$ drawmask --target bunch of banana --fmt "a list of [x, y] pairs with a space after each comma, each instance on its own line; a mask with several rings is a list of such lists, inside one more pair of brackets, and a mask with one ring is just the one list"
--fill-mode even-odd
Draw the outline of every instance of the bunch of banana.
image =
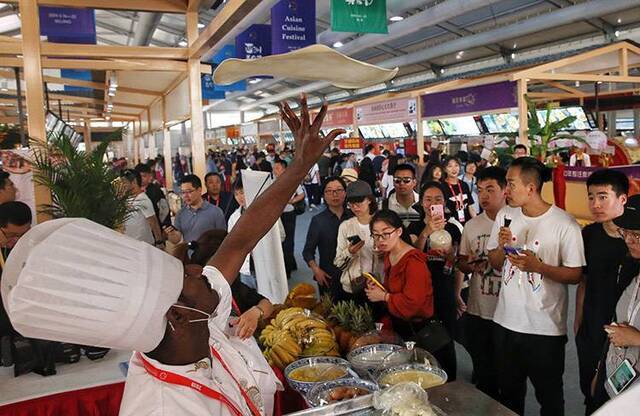
[[334, 335], [330, 329], [326, 327], [323, 328], [315, 327], [310, 329], [305, 339], [305, 347], [302, 352], [301, 356], [305, 357], [314, 356], [339, 356], [339, 348]]

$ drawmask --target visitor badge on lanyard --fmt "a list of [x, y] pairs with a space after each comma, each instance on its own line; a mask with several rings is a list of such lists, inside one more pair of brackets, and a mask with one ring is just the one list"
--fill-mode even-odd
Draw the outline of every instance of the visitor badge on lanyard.
[[457, 214], [459, 222], [464, 223], [465, 221], [465, 216], [464, 209], [458, 209], [457, 212]]

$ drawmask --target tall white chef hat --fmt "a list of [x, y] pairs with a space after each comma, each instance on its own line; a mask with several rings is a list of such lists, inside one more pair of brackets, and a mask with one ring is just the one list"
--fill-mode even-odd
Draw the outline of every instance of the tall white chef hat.
[[148, 244], [133, 239], [86, 219], [68, 218], [48, 221], [34, 227], [19, 240], [8, 258], [2, 275], [1, 294], [6, 310], [15, 329], [24, 336], [71, 343], [147, 352], [153, 350], [163, 338], [166, 327], [166, 311], [177, 301], [183, 285], [183, 268], [180, 261]]

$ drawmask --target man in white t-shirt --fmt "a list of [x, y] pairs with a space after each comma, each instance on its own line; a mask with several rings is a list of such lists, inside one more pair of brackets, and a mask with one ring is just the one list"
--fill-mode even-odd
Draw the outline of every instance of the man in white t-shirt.
[[467, 348], [472, 358], [477, 388], [493, 398], [498, 399], [497, 375], [495, 349], [493, 335], [495, 324], [493, 319], [501, 283], [501, 273], [489, 264], [487, 245], [497, 214], [505, 205], [506, 171], [499, 167], [488, 167], [477, 175], [478, 200], [483, 212], [470, 220], [465, 226], [462, 234], [459, 252], [458, 268], [463, 272], [471, 275], [468, 301], [466, 305], [461, 297], [462, 279], [457, 279], [456, 290], [459, 312], [467, 311], [464, 329], [467, 340]]
[[500, 359], [498, 363], [498, 380], [502, 403], [518, 414], [523, 414], [527, 376], [531, 381], [541, 408], [541, 416], [564, 416], [563, 380], [565, 353], [568, 298], [568, 284], [576, 284], [580, 282], [585, 261], [581, 230], [574, 218], [556, 206], [548, 204], [541, 197], [542, 184], [550, 179], [550, 171], [539, 161], [530, 157], [522, 157], [514, 160], [507, 173], [507, 201], [509, 206], [502, 209], [497, 215], [488, 244], [490, 262], [494, 268], [502, 268], [502, 284], [494, 316], [496, 351]]
[[148, 243], [152, 245], [157, 244], [162, 244], [162, 235], [152, 202], [143, 189], [141, 176], [139, 172], [135, 170], [127, 169], [122, 172], [121, 176], [132, 194], [129, 203], [133, 210], [127, 218], [124, 225], [126, 235], [140, 241]]
[[320, 203], [320, 181], [319, 168], [317, 162], [309, 171], [305, 178], [304, 183], [304, 187], [306, 191], [307, 196], [310, 210], [315, 209]]

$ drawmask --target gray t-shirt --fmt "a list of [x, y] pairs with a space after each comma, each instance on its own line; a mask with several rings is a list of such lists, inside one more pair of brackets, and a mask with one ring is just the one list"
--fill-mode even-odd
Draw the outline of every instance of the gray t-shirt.
[[125, 234], [130, 237], [154, 245], [154, 237], [150, 226], [147, 219], [155, 216], [155, 212], [151, 201], [146, 194], [143, 192], [129, 200], [129, 204], [133, 207], [134, 211], [128, 216], [125, 222]]
[[196, 241], [205, 231], [216, 229], [222, 229], [226, 230], [227, 227], [223, 211], [219, 208], [204, 200], [202, 206], [196, 210], [188, 206], [183, 207], [178, 213], [176, 217], [174, 227], [182, 233], [184, 242]]
[[[617, 323], [625, 323], [640, 330], [640, 276], [636, 276], [631, 282], [621, 296], [616, 307], [616, 319]], [[637, 373], [640, 373], [640, 347], [636, 347], [618, 348], [610, 344], [606, 361], [606, 374], [608, 379], [617, 368], [621, 364], [623, 360], [628, 359]], [[605, 379], [605, 387], [608, 393], [612, 397], [616, 396]], [[639, 382], [636, 380], [634, 384]]]

